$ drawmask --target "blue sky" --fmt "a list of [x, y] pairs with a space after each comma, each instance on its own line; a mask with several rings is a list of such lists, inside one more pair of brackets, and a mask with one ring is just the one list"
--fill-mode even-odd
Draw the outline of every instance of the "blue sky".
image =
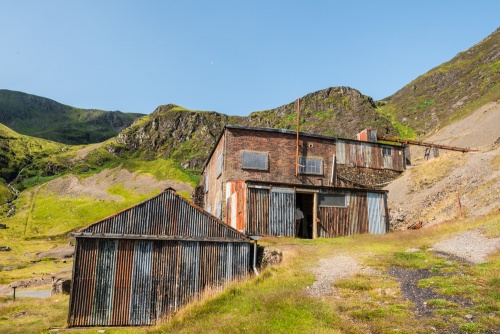
[[49, 98], [75, 107], [150, 113], [159, 105], [170, 103], [197, 110], [212, 110], [231, 115], [247, 115], [251, 112], [278, 107], [314, 91], [336, 86], [350, 86], [377, 100], [389, 96], [420, 75], [476, 44], [500, 26], [500, 1], [493, 0], [375, 1], [178, 1], [122, 1], [17, 0], [0, 2], [0, 89], [16, 90]]

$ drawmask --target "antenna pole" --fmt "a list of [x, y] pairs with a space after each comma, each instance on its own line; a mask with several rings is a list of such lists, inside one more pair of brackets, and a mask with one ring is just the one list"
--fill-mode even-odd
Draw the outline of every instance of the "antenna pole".
[[297, 111], [296, 130], [296, 177], [298, 177], [299, 173], [299, 131], [300, 121], [300, 98], [298, 98], [297, 101]]

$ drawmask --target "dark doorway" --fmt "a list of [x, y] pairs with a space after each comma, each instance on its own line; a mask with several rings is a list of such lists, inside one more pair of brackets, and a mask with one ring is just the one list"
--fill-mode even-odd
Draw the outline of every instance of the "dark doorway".
[[312, 239], [313, 223], [314, 194], [306, 193], [296, 193], [296, 208], [298, 208], [303, 212], [304, 218], [301, 222], [297, 222], [297, 226], [298, 230], [296, 234], [298, 238], [303, 238]]

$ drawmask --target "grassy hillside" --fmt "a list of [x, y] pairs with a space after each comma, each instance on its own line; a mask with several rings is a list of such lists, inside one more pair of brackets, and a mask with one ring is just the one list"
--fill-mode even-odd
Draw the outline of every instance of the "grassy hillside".
[[131, 124], [136, 119], [143, 115], [139, 114], [106, 111], [90, 109], [82, 109], [64, 105], [49, 99], [16, 91], [0, 90], [0, 122], [18, 132], [23, 134], [68, 144], [83, 144], [101, 142], [116, 135], [123, 129]]
[[421, 136], [427, 135], [451, 122], [461, 119], [488, 102], [500, 100], [500, 28], [471, 48], [460, 53], [449, 61], [438, 66], [417, 78], [385, 100], [386, 104], [380, 108], [381, 114], [391, 117], [395, 126], [400, 127], [400, 133], [403, 137], [408, 134], [408, 129], [414, 130], [414, 135]]
[[41, 165], [42, 159], [65, 151], [69, 149], [66, 145], [42, 139], [21, 135], [1, 124], [0, 125], [0, 178], [9, 182], [14, 179], [23, 168], [38, 169], [42, 172], [46, 172], [51, 175], [51, 168], [50, 164]]

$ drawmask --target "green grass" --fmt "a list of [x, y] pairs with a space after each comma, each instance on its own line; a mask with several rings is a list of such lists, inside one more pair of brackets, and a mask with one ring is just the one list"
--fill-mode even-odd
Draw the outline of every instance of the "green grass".
[[150, 161], [146, 161], [138, 159], [131, 160], [128, 160], [123, 163], [123, 167], [132, 172], [138, 172], [152, 175], [159, 180], [173, 180], [188, 183], [194, 186], [198, 184], [200, 176], [183, 169], [177, 165], [173, 159], [158, 159]]
[[0, 296], [0, 332], [14, 334], [18, 333], [22, 334], [27, 333], [38, 333], [47, 332], [50, 327], [61, 327], [65, 326], [69, 299], [69, 295], [59, 295], [45, 299], [23, 298], [16, 298], [15, 302], [12, 301], [12, 297]]
[[395, 112], [393, 107], [389, 105], [384, 106], [379, 106], [376, 110], [380, 115], [389, 121], [392, 125], [398, 132], [400, 138], [405, 139], [416, 139], [417, 135], [416, 131], [408, 125], [403, 124], [402, 122], [398, 120]]

